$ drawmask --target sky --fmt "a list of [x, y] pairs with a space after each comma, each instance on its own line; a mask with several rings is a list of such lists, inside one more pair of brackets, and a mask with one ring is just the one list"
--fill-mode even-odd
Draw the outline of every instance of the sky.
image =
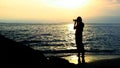
[[90, 20], [99, 20], [97, 19], [103, 20], [103, 17], [105, 21], [106, 19], [110, 20], [114, 19], [115, 20], [120, 21], [120, 0], [0, 0], [0, 20], [27, 20], [27, 21], [29, 20], [45, 22], [72, 22], [73, 19], [77, 18], [77, 16], [81, 16], [86, 22], [94, 22]]

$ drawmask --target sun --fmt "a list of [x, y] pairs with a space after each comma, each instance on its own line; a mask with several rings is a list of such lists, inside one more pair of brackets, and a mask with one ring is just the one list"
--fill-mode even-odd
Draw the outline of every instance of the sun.
[[87, 4], [87, 2], [88, 4], [90, 0], [44, 0], [45, 2], [46, 3], [50, 5], [55, 7], [68, 8], [78, 8], [83, 6]]

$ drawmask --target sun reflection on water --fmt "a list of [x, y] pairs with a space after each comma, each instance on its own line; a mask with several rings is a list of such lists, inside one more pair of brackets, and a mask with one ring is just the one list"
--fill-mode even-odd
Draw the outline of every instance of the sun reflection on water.
[[75, 25], [73, 24], [68, 24], [68, 27], [69, 31], [73, 31], [74, 32], [73, 26]]

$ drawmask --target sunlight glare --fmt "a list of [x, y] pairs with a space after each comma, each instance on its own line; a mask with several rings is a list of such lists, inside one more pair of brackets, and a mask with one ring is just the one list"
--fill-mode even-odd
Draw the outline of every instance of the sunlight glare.
[[70, 24], [69, 23], [68, 28], [70, 31], [74, 31], [73, 27], [74, 25], [75, 24]]
[[[77, 55], [71, 55], [73, 56], [64, 57], [62, 58], [66, 59], [71, 63], [78, 64], [78, 59]], [[85, 57], [85, 62], [88, 63], [93, 62], [99, 58], [97, 57], [98, 58], [93, 58], [96, 56], [92, 56], [88, 55], [86, 56]]]
[[83, 6], [87, 4], [90, 0], [45, 0], [45, 3], [49, 3], [47, 4], [51, 5], [55, 7], [68, 8], [78, 8]]

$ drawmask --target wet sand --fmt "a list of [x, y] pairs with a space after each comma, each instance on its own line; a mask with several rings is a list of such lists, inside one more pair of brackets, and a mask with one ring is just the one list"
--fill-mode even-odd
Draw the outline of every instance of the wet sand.
[[[85, 59], [86, 63], [89, 63], [97, 61], [104, 60], [113, 59], [120, 58], [120, 55], [85, 55]], [[71, 55], [73, 56], [69, 56], [61, 57], [67, 60], [71, 63], [78, 64], [77, 61], [78, 60], [77, 55]]]
[[85, 68], [95, 68], [108, 67], [120, 67], [120, 55], [86, 55], [85, 57], [86, 63], [84, 64], [78, 64], [77, 61], [77, 56], [75, 55], [71, 56], [61, 57], [67, 60], [71, 63], [75, 64], [77, 68], [82, 68], [80, 67]]

